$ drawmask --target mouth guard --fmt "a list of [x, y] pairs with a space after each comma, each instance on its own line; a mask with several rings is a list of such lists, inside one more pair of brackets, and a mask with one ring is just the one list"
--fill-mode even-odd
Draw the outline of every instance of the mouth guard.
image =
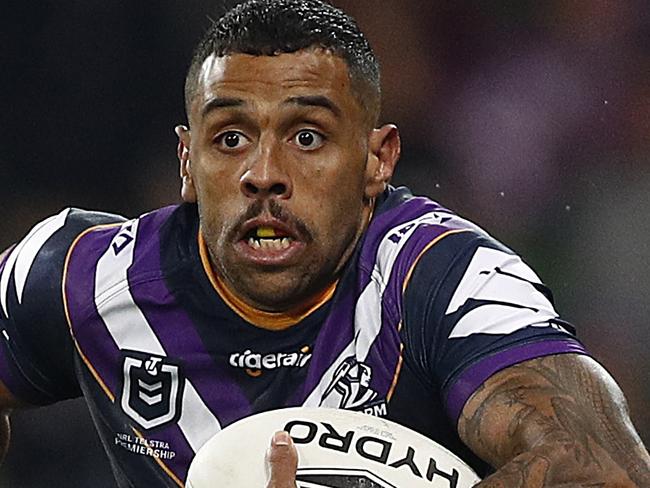
[[274, 228], [265, 226], [262, 226], [257, 228], [257, 237], [262, 238], [267, 238], [276, 237], [276, 233]]

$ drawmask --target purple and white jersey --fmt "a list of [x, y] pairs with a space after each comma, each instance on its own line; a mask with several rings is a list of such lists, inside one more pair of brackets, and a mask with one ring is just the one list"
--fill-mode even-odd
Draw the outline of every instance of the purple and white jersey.
[[[428, 199], [412, 196], [406, 188], [387, 191], [358, 247], [333, 290], [306, 313], [295, 315], [242, 312], [214, 281], [201, 244], [196, 206], [187, 204], [164, 208], [131, 220], [105, 214], [68, 209], [40, 224], [0, 262], [0, 378], [15, 396], [38, 406], [83, 394], [110, 458], [119, 486], [183, 486], [190, 460], [205, 441], [225, 426], [245, 416], [270, 409], [302, 405], [352, 409], [386, 417], [417, 430], [451, 449], [480, 471], [484, 468], [459, 440], [455, 426], [466, 400], [490, 375], [513, 364], [544, 355], [585, 351], [553, 308], [551, 295], [536, 275], [519, 257], [474, 225]], [[282, 326], [267, 327], [273, 320]]]

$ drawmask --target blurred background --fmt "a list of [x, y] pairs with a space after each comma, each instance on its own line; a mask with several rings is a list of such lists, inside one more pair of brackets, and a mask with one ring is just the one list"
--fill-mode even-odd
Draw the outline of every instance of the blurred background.
[[[384, 121], [399, 124], [405, 150], [394, 182], [428, 195], [478, 223], [525, 257], [554, 291], [561, 316], [577, 325], [581, 339], [619, 381], [628, 397], [633, 419], [647, 445], [650, 441], [650, 153], [650, 9], [646, 0], [497, 0], [489, 1], [377, 0], [334, 0], [334, 4], [355, 15], [383, 63]], [[67, 206], [106, 210], [130, 216], [179, 200], [174, 125], [184, 121], [183, 82], [193, 47], [210, 21], [235, 2], [206, 1], [42, 0], [38, 2], [3, 0], [0, 21], [0, 211], [4, 219], [0, 249], [21, 238], [33, 224]], [[46, 409], [13, 414], [13, 440], [7, 462], [0, 470], [0, 487], [114, 487], [106, 460], [83, 403], [75, 400]]]

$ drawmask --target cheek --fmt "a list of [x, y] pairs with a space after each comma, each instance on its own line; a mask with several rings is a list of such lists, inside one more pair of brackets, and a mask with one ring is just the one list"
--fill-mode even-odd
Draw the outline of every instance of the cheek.
[[360, 148], [352, 152], [338, 142], [335, 149], [321, 154], [314, 161], [301, 162], [297, 166], [300, 177], [305, 185], [316, 194], [332, 194], [337, 197], [352, 199], [363, 194], [366, 160], [366, 156]]
[[213, 161], [210, 157], [200, 158], [200, 162], [195, 165], [193, 175], [194, 184], [197, 189], [197, 196], [206, 203], [217, 204], [231, 200], [239, 191], [239, 180], [236, 174], [236, 168], [232, 168], [220, 161]]
[[363, 206], [363, 186], [361, 178], [356, 178], [349, 173], [340, 172], [339, 174], [328, 174], [321, 179], [319, 184], [315, 185], [311, 194], [313, 199], [310, 206], [315, 220], [319, 222], [319, 226], [323, 233], [322, 240], [334, 246], [338, 240], [345, 241], [351, 234], [355, 233], [360, 223]]
[[217, 174], [211, 174], [199, 173], [195, 181], [201, 225], [204, 229], [214, 240], [218, 240], [224, 237], [236, 216], [234, 198], [236, 187], [234, 187], [232, 181], [227, 181], [226, 178]]

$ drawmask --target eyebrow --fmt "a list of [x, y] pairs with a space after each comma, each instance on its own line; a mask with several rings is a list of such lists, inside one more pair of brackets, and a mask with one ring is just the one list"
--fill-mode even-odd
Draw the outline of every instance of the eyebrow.
[[236, 98], [222, 97], [215, 97], [208, 101], [203, 107], [201, 114], [202, 119], [209, 113], [215, 110], [222, 108], [239, 107], [244, 105], [245, 103], [243, 99]]
[[300, 106], [311, 107], [313, 106], [320, 107], [327, 109], [337, 116], [341, 116], [341, 109], [331, 100], [325, 96], [317, 95], [312, 96], [301, 96], [291, 97], [285, 100], [284, 104], [292, 104]]
[[[283, 104], [296, 105], [306, 107], [321, 107], [330, 111], [336, 116], [340, 116], [341, 110], [335, 103], [326, 96], [317, 95], [311, 96], [299, 96], [291, 97], [285, 100]], [[204, 118], [212, 111], [223, 108], [240, 107], [246, 104], [244, 100], [239, 98], [223, 97], [215, 97], [208, 101], [203, 107], [201, 113], [201, 117]]]

